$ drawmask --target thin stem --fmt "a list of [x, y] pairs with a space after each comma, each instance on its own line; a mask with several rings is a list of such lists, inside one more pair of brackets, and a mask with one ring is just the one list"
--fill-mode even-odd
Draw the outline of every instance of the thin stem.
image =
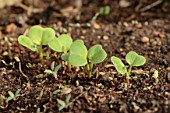
[[69, 61], [67, 61], [68, 71], [71, 72], [71, 63], [70, 65]]
[[43, 53], [42, 44], [39, 45], [39, 51], [38, 49], [39, 54], [39, 58], [42, 63], [43, 59]]
[[92, 18], [92, 22], [95, 21], [100, 14], [98, 11]]
[[[65, 61], [67, 65], [69, 73], [70, 71], [71, 73], [71, 63], [70, 65], [69, 61]], [[64, 54], [67, 54], [67, 52], [66, 50], [65, 52], [63, 47]]]
[[130, 85], [130, 81], [129, 78], [130, 80], [130, 75], [132, 67], [132, 65], [130, 65], [130, 66], [127, 73], [126, 74], [126, 80], [128, 85]]
[[126, 74], [126, 78], [128, 78], [129, 80], [131, 71], [132, 68], [132, 65], [130, 65], [130, 66], [127, 73]]
[[89, 78], [90, 78], [92, 74], [93, 64], [92, 62], [91, 64], [87, 64], [87, 69]]

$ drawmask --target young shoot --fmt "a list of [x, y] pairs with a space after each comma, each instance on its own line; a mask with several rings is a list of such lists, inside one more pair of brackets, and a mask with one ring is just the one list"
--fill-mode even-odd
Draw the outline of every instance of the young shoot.
[[43, 60], [43, 51], [42, 47], [43, 45], [47, 45], [49, 41], [53, 39], [55, 36], [55, 31], [51, 28], [42, 28], [41, 26], [35, 25], [36, 26], [32, 26], [29, 31], [28, 34], [28, 36], [22, 35], [21, 34], [18, 38], [18, 42], [22, 45], [28, 48], [33, 51], [38, 53], [39, 54], [39, 58], [42, 62]]
[[111, 60], [115, 67], [118, 72], [123, 75], [126, 74], [126, 78], [129, 85], [129, 79], [131, 79], [130, 74], [133, 66], [140, 66], [144, 65], [146, 61], [145, 57], [142, 56], [137, 54], [136, 52], [132, 51], [130, 51], [126, 56], [126, 58], [125, 58], [128, 64], [129, 64], [129, 68], [127, 70], [127, 68], [119, 58], [114, 56], [111, 57]]
[[[82, 40], [75, 40], [77, 41], [73, 42], [70, 48], [70, 52], [69, 59], [70, 64], [74, 66], [83, 66], [87, 65], [87, 69], [89, 77], [90, 78], [92, 73], [93, 65], [99, 63], [103, 62], [106, 57], [107, 57], [107, 53], [105, 51], [102, 47], [102, 46], [98, 44], [93, 46], [89, 49], [89, 52], [87, 49]], [[87, 59], [88, 57], [89, 61]]]
[[18, 89], [15, 93], [16, 94], [12, 93], [14, 92], [8, 91], [9, 96], [6, 100], [7, 104], [10, 100], [16, 100], [17, 97], [20, 96], [19, 94], [21, 90], [22, 89]]
[[71, 94], [68, 94], [66, 97], [65, 101], [58, 99], [57, 100], [57, 101], [59, 105], [59, 106], [58, 110], [60, 111], [65, 108], [69, 108], [67, 107], [69, 106], [73, 103], [70, 102], [71, 96]]
[[104, 6], [106, 7], [103, 7], [93, 16], [92, 21], [95, 21], [98, 17], [100, 15], [108, 15], [110, 12], [110, 7], [108, 6]]
[[69, 70], [71, 70], [71, 69], [68, 59], [69, 54], [68, 51], [69, 50], [72, 43], [72, 39], [69, 35], [65, 34], [60, 35], [58, 38], [56, 38], [52, 39], [48, 44], [49, 47], [53, 50], [57, 52], [63, 52], [62, 57], [61, 56], [62, 60], [63, 60], [67, 62]]
[[55, 61], [53, 61], [51, 65], [51, 69], [45, 69], [45, 71], [44, 72], [48, 74], [53, 74], [54, 78], [57, 79], [57, 75], [58, 71], [61, 67], [63, 65], [60, 64], [56, 66], [55, 65]]

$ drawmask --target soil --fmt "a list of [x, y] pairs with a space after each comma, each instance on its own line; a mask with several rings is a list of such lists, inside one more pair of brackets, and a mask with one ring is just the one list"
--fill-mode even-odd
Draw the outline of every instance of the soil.
[[[65, 0], [60, 1], [46, 0], [39, 1], [41, 5], [29, 4], [24, 1], [22, 5], [6, 7], [0, 10], [0, 82], [0, 112], [5, 113], [32, 113], [39, 112], [54, 113], [58, 112], [69, 113], [84, 113], [88, 112], [93, 113], [115, 113], [119, 112], [124, 113], [170, 113], [170, 2], [165, 0], [155, 6], [146, 10], [142, 10], [156, 1], [154, 0], [134, 0], [129, 7], [121, 7], [119, 4], [119, 0], [87, 0], [82, 2], [82, 6], [76, 2]], [[60, 57], [61, 54], [53, 51], [45, 46], [44, 47], [44, 63], [40, 62], [38, 58], [38, 54], [33, 52], [19, 44], [17, 41], [18, 36], [25, 33], [31, 26], [37, 24], [41, 25], [44, 27], [51, 27], [55, 30], [57, 35], [67, 33], [71, 35], [74, 40], [78, 39], [82, 39], [87, 47], [88, 48], [96, 44], [101, 44], [108, 54], [106, 60], [102, 63], [98, 64], [94, 66], [94, 75], [89, 80], [87, 73], [83, 71], [85, 67], [72, 67], [71, 73], [66, 66], [64, 65], [59, 69], [57, 78], [56, 80], [52, 74], [47, 74], [43, 71], [50, 68], [51, 64], [54, 60], [56, 66], [64, 63]], [[125, 75], [120, 75], [116, 70], [110, 59], [113, 55], [121, 58], [126, 65], [125, 56], [131, 50], [135, 51], [139, 54], [144, 56], [147, 60], [144, 66], [134, 67], [131, 75], [130, 86], [127, 86]], [[107, 5], [112, 9], [109, 15], [101, 15], [92, 23], [92, 18], [100, 8]], [[70, 100], [71, 104], [60, 111], [58, 110], [60, 106], [57, 99], [64, 100], [71, 94]], [[18, 89], [22, 89], [17, 96], [8, 102], [5, 101], [9, 96], [8, 91], [15, 93]], [[157, 69], [158, 73], [158, 81], [157, 83], [153, 77], [154, 73]], [[78, 15], [80, 10], [82, 15]]]

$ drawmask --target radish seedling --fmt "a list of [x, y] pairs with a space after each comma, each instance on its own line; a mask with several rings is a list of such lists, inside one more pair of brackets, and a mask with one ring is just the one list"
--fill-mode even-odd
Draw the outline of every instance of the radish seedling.
[[[107, 54], [104, 49], [103, 49], [101, 45], [98, 44], [93, 46], [89, 49], [89, 52], [87, 49], [82, 40], [78, 40], [74, 42], [73, 42], [70, 48], [70, 52], [69, 59], [70, 64], [74, 66], [83, 66], [87, 65], [87, 69], [89, 77], [89, 79], [92, 73], [92, 71], [93, 65], [101, 62], [104, 61], [105, 57], [106, 59]], [[90, 63], [88, 63], [87, 56], [88, 58]]]
[[55, 31], [51, 28], [42, 28], [41, 26], [35, 25], [36, 26], [32, 26], [29, 31], [28, 33], [28, 37], [23, 35], [19, 36], [18, 38], [18, 42], [22, 45], [28, 48], [33, 51], [37, 52], [39, 55], [40, 60], [43, 61], [43, 51], [42, 47], [43, 45], [47, 45], [49, 41], [53, 39], [55, 36]]
[[145, 64], [146, 60], [145, 57], [142, 56], [137, 54], [136, 52], [132, 51], [130, 51], [126, 56], [126, 58], [125, 58], [128, 64], [129, 64], [129, 68], [127, 69], [126, 67], [121, 60], [122, 59], [117, 58], [119, 57], [112, 56], [111, 59], [111, 60], [115, 67], [118, 72], [123, 75], [126, 74], [126, 77], [129, 84], [129, 79], [131, 79], [130, 74], [133, 66], [143, 66], [141, 65]]
[[48, 44], [49, 47], [53, 50], [59, 52], [63, 52], [62, 57], [61, 55], [62, 60], [66, 61], [68, 63], [68, 67], [70, 71], [71, 70], [70, 63], [69, 65], [68, 59], [69, 53], [68, 52], [72, 43], [72, 39], [69, 35], [65, 34], [63, 34], [61, 35], [57, 38], [52, 39]]

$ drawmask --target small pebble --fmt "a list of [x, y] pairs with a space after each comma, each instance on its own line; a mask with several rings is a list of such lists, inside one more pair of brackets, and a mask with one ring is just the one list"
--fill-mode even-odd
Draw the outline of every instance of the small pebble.
[[141, 23], [137, 23], [135, 26], [138, 28], [142, 28], [142, 24]]
[[103, 36], [104, 41], [105, 40], [108, 40], [110, 38], [107, 36]]
[[100, 29], [101, 28], [99, 24], [95, 22], [94, 21], [93, 26], [95, 29]]
[[6, 30], [7, 33], [11, 33], [16, 31], [17, 27], [14, 23], [10, 23], [12, 24], [7, 25]]
[[128, 27], [130, 25], [126, 22], [125, 22], [122, 24], [126, 27]]
[[170, 72], [168, 72], [167, 77], [168, 82], [170, 83]]
[[145, 36], [141, 38], [141, 42], [145, 43], [149, 42], [149, 38]]
[[97, 36], [98, 39], [101, 39], [101, 36]]
[[3, 56], [8, 56], [8, 52], [6, 50], [4, 53], [3, 51]]

